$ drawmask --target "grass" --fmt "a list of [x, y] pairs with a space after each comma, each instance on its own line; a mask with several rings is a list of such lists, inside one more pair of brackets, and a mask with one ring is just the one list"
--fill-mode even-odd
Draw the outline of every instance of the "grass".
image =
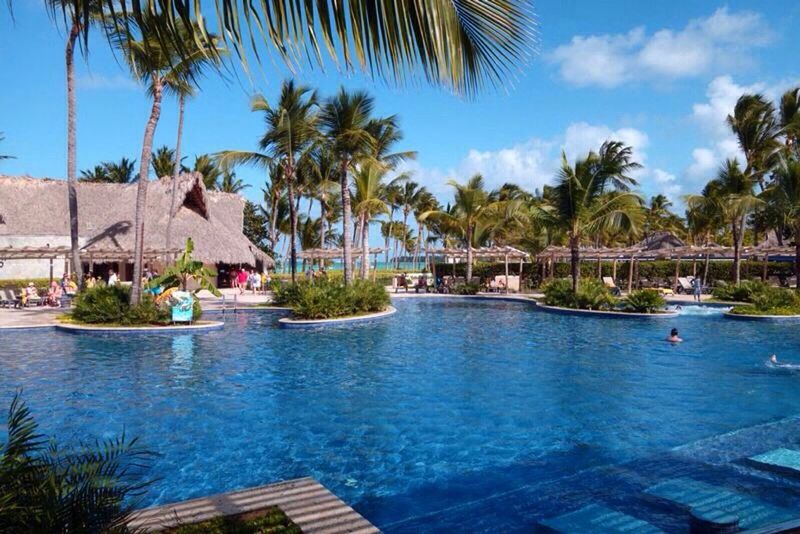
[[176, 534], [301, 534], [301, 529], [297, 526], [276, 506], [259, 513], [258, 517], [250, 519], [243, 519], [236, 517], [221, 517], [198, 523], [179, 527], [170, 531]]

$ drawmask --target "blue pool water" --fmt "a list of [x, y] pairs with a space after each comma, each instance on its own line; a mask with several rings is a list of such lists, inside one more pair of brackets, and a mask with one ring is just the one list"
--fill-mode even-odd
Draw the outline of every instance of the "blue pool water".
[[[527, 529], [539, 519], [618, 495], [626, 482], [589, 483], [603, 466], [656, 462], [646, 469], [678, 470], [687, 455], [670, 467], [661, 460], [669, 449], [800, 414], [800, 374], [765, 365], [769, 353], [800, 361], [800, 337], [793, 325], [725, 320], [719, 312], [688, 312], [677, 319], [627, 320], [549, 314], [521, 302], [444, 299], [408, 299], [396, 301], [397, 315], [365, 325], [301, 331], [277, 328], [278, 312], [252, 312], [228, 316], [223, 330], [188, 335], [77, 335], [50, 331], [0, 333], [0, 399], [4, 405], [19, 386], [45, 431], [65, 442], [115, 435], [125, 429], [159, 454], [152, 473], [157, 479], [144, 504], [162, 503], [300, 476], [313, 476], [386, 531], [451, 530], [494, 530], [469, 518], [497, 515], [512, 517], [502, 530]], [[676, 346], [662, 341], [671, 327], [678, 327], [686, 342]], [[512, 494], [522, 488], [536, 497], [488, 499]], [[657, 513], [650, 515], [663, 528], [678, 527]], [[588, 487], [578, 498], [573, 491], [577, 483]]]

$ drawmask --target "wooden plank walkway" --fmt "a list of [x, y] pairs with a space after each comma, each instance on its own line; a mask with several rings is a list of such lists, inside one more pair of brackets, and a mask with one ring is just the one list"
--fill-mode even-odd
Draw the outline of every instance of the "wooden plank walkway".
[[245, 514], [277, 506], [304, 532], [324, 534], [345, 533], [369, 534], [380, 532], [372, 524], [314, 479], [307, 477], [279, 483], [144, 509], [134, 514], [129, 522], [130, 528], [152, 532], [207, 520], [221, 516]]

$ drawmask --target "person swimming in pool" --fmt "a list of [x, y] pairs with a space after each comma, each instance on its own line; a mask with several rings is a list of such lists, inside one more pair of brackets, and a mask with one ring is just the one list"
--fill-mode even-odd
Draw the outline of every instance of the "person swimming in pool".
[[779, 365], [776, 354], [773, 353], [770, 357], [770, 362], [774, 365]]
[[670, 333], [666, 340], [673, 343], [678, 343], [683, 341], [683, 340], [680, 336], [679, 338], [679, 333], [677, 328], [673, 328]]

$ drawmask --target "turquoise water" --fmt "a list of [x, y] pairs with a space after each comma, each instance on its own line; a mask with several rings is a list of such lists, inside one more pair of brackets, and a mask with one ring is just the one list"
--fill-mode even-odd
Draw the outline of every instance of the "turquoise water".
[[[46, 432], [68, 442], [126, 432], [159, 453], [152, 470], [157, 480], [146, 497], [146, 504], [162, 503], [300, 476], [313, 476], [386, 531], [496, 530], [499, 516], [504, 518], [503, 531], [528, 530], [538, 520], [597, 501], [629, 503], [642, 489], [631, 481], [600, 477], [595, 470], [610, 465], [627, 465], [635, 471], [670, 474], [690, 460], [663, 460], [672, 448], [800, 414], [800, 374], [765, 365], [769, 353], [800, 361], [800, 339], [795, 326], [725, 320], [718, 311], [687, 310], [679, 319], [627, 320], [548, 314], [525, 303], [450, 299], [396, 300], [397, 314], [378, 323], [304, 331], [278, 329], [276, 311], [227, 315], [224, 330], [187, 335], [75, 335], [52, 331], [0, 332], [0, 396], [6, 404], [17, 387], [24, 387], [26, 399]], [[637, 504], [629, 513], [644, 517], [667, 530], [679, 531], [682, 518]], [[673, 325], [687, 341], [675, 346], [662, 340]], [[757, 454], [768, 442], [767, 432], [747, 441]], [[800, 430], [781, 439], [800, 447]], [[496, 518], [479, 524], [476, 517]]]

